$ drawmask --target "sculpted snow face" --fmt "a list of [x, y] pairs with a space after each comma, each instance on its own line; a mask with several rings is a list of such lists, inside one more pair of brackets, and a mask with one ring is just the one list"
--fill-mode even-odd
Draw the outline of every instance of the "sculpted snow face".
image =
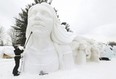
[[44, 36], [42, 35], [49, 36], [52, 30], [53, 26], [53, 14], [48, 7], [47, 7], [43, 5], [38, 5], [40, 6], [36, 5], [34, 6], [29, 10], [28, 17], [28, 22], [27, 33], [25, 34], [29, 35], [30, 31], [34, 32], [32, 31], [36, 32], [34, 31], [41, 33], [38, 35], [40, 35]]
[[26, 38], [28, 39], [29, 36], [31, 32], [33, 32], [26, 46], [26, 48], [24, 52], [25, 56], [24, 54], [24, 72], [35, 73], [39, 74], [41, 70], [42, 71], [47, 72], [52, 72], [58, 70], [59, 66], [58, 58], [57, 53], [54, 46], [52, 41], [50, 37], [51, 31], [52, 33], [54, 17], [56, 17], [55, 12], [51, 6], [46, 3], [41, 3], [43, 4], [38, 4], [33, 6], [33, 7], [30, 8], [28, 15], [28, 24], [26, 32]]

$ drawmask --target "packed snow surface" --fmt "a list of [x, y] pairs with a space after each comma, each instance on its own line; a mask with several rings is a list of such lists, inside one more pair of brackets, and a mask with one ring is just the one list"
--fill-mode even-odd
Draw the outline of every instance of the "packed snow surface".
[[115, 58], [110, 61], [100, 61], [99, 63], [91, 62], [87, 62], [86, 64], [82, 65], [77, 65], [76, 68], [75, 68], [71, 70], [62, 71], [58, 71], [53, 73], [50, 73], [46, 75], [42, 76], [39, 75], [39, 73], [35, 75], [34, 74], [22, 73], [21, 75], [17, 76], [13, 76], [12, 74], [12, 70], [14, 66], [14, 60], [12, 59], [0, 59], [0, 79], [116, 79], [116, 60]]

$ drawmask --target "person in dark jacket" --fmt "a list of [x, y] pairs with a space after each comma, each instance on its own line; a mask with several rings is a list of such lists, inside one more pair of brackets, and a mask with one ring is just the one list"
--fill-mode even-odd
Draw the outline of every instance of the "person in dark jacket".
[[23, 51], [24, 50], [20, 50], [18, 46], [14, 46], [15, 50], [14, 51], [15, 55], [14, 60], [15, 60], [15, 64], [12, 74], [13, 72], [14, 77], [15, 76], [21, 75], [20, 74], [18, 70], [20, 64], [21, 54]]

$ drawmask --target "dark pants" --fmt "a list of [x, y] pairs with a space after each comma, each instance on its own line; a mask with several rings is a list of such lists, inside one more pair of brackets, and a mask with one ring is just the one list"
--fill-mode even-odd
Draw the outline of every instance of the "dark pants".
[[15, 66], [13, 70], [13, 74], [16, 75], [18, 74], [18, 70], [20, 63], [20, 57], [16, 57], [14, 58], [15, 62]]

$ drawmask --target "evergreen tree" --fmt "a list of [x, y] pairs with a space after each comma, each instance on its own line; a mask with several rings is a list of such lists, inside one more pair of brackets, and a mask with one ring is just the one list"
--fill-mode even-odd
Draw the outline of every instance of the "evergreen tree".
[[25, 9], [24, 10], [23, 8], [21, 13], [19, 13], [19, 18], [15, 18], [16, 21], [14, 22], [16, 22], [14, 26], [12, 26], [14, 29], [16, 33], [15, 32], [16, 36], [15, 34], [16, 42], [15, 44], [21, 44], [23, 46], [25, 43], [26, 38], [25, 34], [26, 34], [27, 23], [28, 11], [30, 7], [36, 4], [44, 2], [47, 2], [47, 0], [34, 0], [35, 3], [34, 3], [27, 5]]

